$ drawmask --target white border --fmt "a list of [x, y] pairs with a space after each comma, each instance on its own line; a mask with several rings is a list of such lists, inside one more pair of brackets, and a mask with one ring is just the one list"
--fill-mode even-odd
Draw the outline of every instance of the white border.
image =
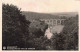
[[[2, 0], [0, 0], [0, 52], [4, 52], [8, 52], [9, 51], [3, 51], [5, 50], [2, 51], [2, 4]], [[78, 52], [80, 51], [80, 32], [79, 34], [79, 51], [53, 51], [55, 50], [51, 51], [47, 50], [42, 51], [42, 49], [41, 52]], [[78, 4], [77, 9], [78, 7], [79, 19], [80, 20], [80, 0], [76, 0], [74, 1], [76, 2], [77, 1]], [[10, 52], [15, 52], [19, 51], [20, 52], [24, 52], [22, 51], [28, 52], [28, 51], [29, 50], [25, 51], [27, 50], [11, 50]], [[40, 52], [40, 51], [29, 51], [29, 52]], [[79, 27], [80, 25], [80, 21], [79, 22]], [[17, 0], [14, 2], [19, 1]], [[80, 29], [80, 27], [78, 28]], [[9, 1], [10, 1], [11, 0], [9, 0]], [[66, 1], [67, 1], [68, 0], [66, 0]], [[79, 30], [79, 31], [80, 31], [80, 30]]]

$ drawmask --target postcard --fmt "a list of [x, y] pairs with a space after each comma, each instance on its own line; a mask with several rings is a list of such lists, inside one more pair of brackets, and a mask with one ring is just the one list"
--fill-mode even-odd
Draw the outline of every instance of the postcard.
[[79, 4], [80, 6], [80, 0], [2, 0], [1, 6], [2, 10], [1, 8], [1, 14], [2, 18], [0, 18], [1, 20], [1, 30], [2, 28], [1, 32], [2, 36], [1, 34], [1, 50], [2, 52], [4, 51], [8, 51], [6, 52], [10, 51], [12, 52], [12, 51], [16, 52], [17, 51], [46, 51], [44, 52], [49, 51], [55, 51], [53, 52], [58, 51], [56, 52], [61, 51], [72, 51], [72, 52], [74, 51], [79, 52], [79, 41], [80, 43], [79, 37], [80, 39], [79, 30], [79, 22], [80, 24], [79, 19], [80, 9]]

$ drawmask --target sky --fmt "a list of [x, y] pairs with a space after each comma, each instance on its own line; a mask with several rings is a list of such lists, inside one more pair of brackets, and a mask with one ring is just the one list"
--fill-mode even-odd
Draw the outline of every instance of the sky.
[[76, 0], [2, 0], [3, 3], [6, 3], [15, 5], [19, 8], [21, 8], [21, 11], [30, 11], [34, 12], [47, 13], [61, 12], [75, 12], [79, 11], [79, 7], [78, 9], [80, 1]]

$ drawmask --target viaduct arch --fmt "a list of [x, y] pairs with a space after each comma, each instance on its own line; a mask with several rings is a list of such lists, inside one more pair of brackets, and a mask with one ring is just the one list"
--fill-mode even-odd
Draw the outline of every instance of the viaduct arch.
[[54, 26], [63, 25], [64, 25], [64, 21], [67, 19], [41, 19], [39, 20], [46, 22], [44, 23], [48, 24], [48, 28], [50, 28], [50, 32], [53, 33], [53, 30]]

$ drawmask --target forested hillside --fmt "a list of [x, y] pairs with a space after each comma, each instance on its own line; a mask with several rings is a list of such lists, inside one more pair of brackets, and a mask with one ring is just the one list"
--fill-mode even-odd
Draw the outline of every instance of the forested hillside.
[[16, 7], [18, 6], [15, 6], [11, 4], [12, 5], [7, 4], [3, 4], [2, 7], [2, 49], [3, 47], [12, 46], [17, 46], [17, 48], [35, 48], [35, 50], [37, 50], [44, 49], [42, 50], [46, 49], [44, 44], [45, 42], [46, 39], [47, 41], [47, 37], [44, 37], [45, 30], [46, 30], [48, 26], [47, 27], [47, 23], [46, 25], [45, 23], [38, 20], [36, 20], [33, 22], [32, 22], [28, 20], [26, 20], [27, 16], [26, 18], [25, 16], [21, 14], [21, 12], [19, 8]]
[[[12, 5], [7, 4], [3, 4], [2, 7], [2, 49], [3, 47], [12, 46], [17, 46], [17, 48], [25, 48], [23, 49], [24, 51], [26, 47], [28, 51], [29, 50], [78, 50], [78, 38], [79, 40], [78, 33], [78, 28], [79, 30], [78, 21], [78, 15], [70, 17], [66, 16], [61, 16], [63, 17], [59, 16], [50, 14], [46, 13], [48, 14], [42, 13], [28, 12], [24, 12], [20, 11], [20, 9], [15, 6], [11, 4]], [[50, 39], [46, 38], [48, 37], [44, 35], [45, 31], [48, 27], [48, 24], [46, 24], [42, 21], [38, 20], [40, 19], [44, 19], [43, 18], [47, 19], [51, 19], [49, 18], [54, 19], [62, 18], [66, 19], [64, 23], [64, 27], [62, 31], [63, 32], [58, 33], [60, 34], [54, 33], [53, 33], [52, 37]], [[7, 50], [6, 48], [5, 50]], [[14, 48], [13, 50], [15, 50]]]
[[3, 4], [2, 7], [2, 45], [5, 46], [15, 46], [15, 45], [19, 47], [25, 47], [25, 40], [23, 39], [26, 39], [27, 40], [29, 35], [28, 30], [28, 26], [29, 28], [30, 21], [26, 20], [25, 16], [21, 14], [21, 13], [20, 9], [15, 6], [11, 4], [12, 5], [7, 4]]
[[[64, 26], [65, 24], [64, 30], [63, 28], [63, 32], [68, 33], [70, 33], [76, 29], [74, 28], [78, 29], [78, 15], [75, 16], [77, 17], [72, 18], [74, 17], [69, 18], [66, 20]], [[77, 29], [77, 31], [78, 31], [78, 30]]]
[[22, 11], [22, 14], [25, 15], [26, 19], [66, 19], [66, 17], [64, 16], [53, 15], [49, 13], [40, 13], [32, 12]]
[[72, 17], [67, 19], [65, 22], [63, 30], [63, 31], [59, 34], [63, 36], [60, 38], [63, 38], [63, 41], [61, 42], [65, 42], [62, 44], [66, 46], [62, 46], [65, 48], [64, 49], [70, 50], [69, 49], [75, 50], [73, 49], [77, 50], [78, 48], [78, 35], [79, 37], [78, 32], [79, 28], [78, 23], [78, 16], [77, 14], [74, 18]]
[[78, 15], [75, 15], [77, 16], [73, 18], [73, 17], [66, 19], [65, 24], [64, 22], [64, 27], [61, 33], [57, 34], [58, 33], [53, 34], [52, 38], [51, 39], [51, 47], [56, 50], [78, 50], [78, 35], [79, 37], [78, 33], [78, 29], [79, 31], [78, 26]]

